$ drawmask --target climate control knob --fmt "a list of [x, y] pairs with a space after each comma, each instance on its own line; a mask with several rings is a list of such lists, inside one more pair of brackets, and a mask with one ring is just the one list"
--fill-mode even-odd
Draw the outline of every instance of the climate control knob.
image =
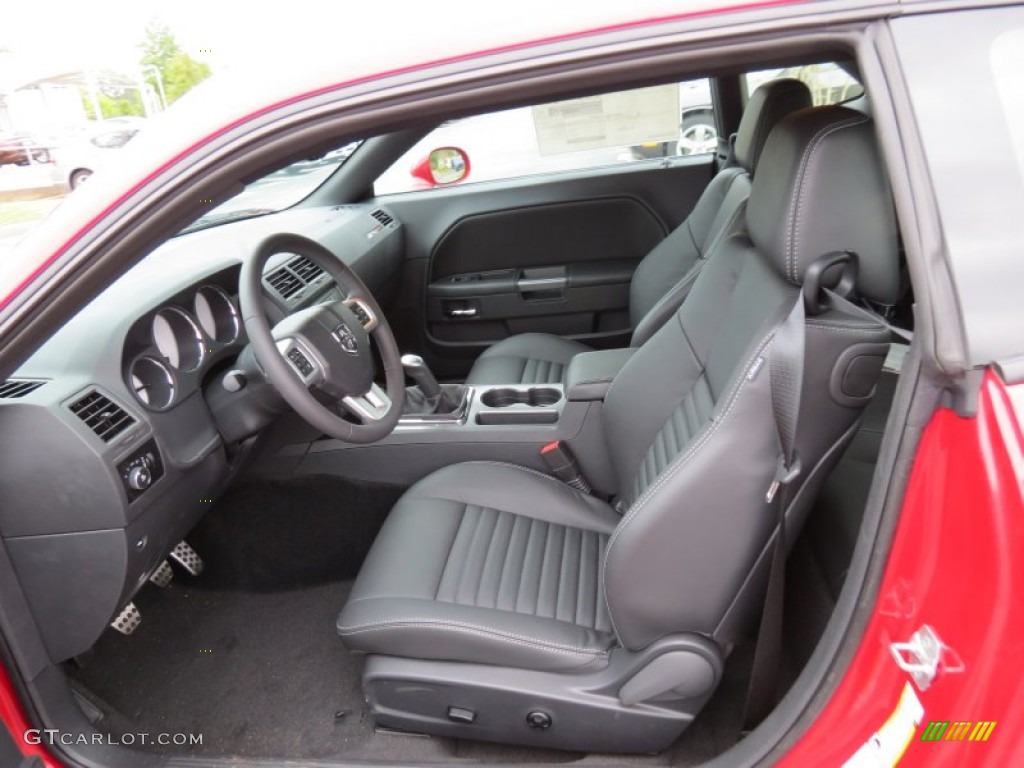
[[137, 491], [141, 491], [146, 489], [152, 484], [152, 474], [148, 467], [143, 465], [132, 467], [129, 472], [127, 478], [127, 482], [130, 488]]

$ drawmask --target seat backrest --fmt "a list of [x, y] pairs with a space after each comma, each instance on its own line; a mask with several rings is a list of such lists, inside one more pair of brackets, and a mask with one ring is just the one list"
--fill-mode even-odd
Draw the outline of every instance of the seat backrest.
[[[612, 383], [605, 403], [606, 431], [618, 478], [620, 504], [626, 510], [606, 549], [604, 579], [608, 608], [621, 643], [634, 650], [672, 632], [695, 631], [725, 640], [763, 598], [762, 572], [776, 518], [765, 498], [781, 450], [773, 415], [770, 371], [775, 330], [795, 305], [809, 264], [822, 254], [843, 250], [858, 254], [859, 270], [856, 287], [861, 297], [891, 304], [899, 285], [897, 234], [892, 200], [869, 117], [839, 106], [805, 109], [784, 119], [771, 134], [764, 149], [745, 214], [748, 232], [733, 234], [719, 244], [678, 312], [634, 355]], [[789, 492], [788, 534], [795, 537], [803, 512], [871, 396], [889, 344], [886, 328], [862, 317], [827, 308], [806, 318], [804, 375], [796, 445], [805, 470]]]
[[736, 226], [750, 191], [750, 180], [770, 131], [782, 117], [811, 105], [812, 98], [807, 85], [796, 79], [780, 79], [762, 85], [752, 94], [743, 114], [734, 145], [735, 163], [721, 170], [711, 181], [686, 219], [642, 260], [632, 278], [630, 289], [630, 313], [633, 332], [631, 346], [641, 346], [671, 317], [689, 292], [703, 259], [712, 251], [716, 243], [731, 233]]

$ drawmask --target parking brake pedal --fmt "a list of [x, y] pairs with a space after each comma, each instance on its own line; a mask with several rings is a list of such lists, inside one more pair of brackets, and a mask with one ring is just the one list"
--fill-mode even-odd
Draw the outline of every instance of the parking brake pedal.
[[165, 560], [161, 564], [149, 577], [149, 581], [160, 588], [165, 588], [170, 584], [173, 578], [173, 571], [169, 562]]
[[126, 636], [132, 634], [140, 624], [142, 619], [141, 614], [133, 602], [129, 602], [124, 607], [120, 613], [110, 625], [113, 629]]
[[182, 540], [171, 552], [169, 557], [177, 563], [193, 576], [197, 576], [202, 572], [204, 565], [202, 559], [186, 541]]

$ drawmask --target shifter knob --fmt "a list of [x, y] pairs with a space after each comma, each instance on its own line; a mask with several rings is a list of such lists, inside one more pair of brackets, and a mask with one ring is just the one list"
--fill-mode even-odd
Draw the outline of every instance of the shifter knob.
[[419, 355], [407, 354], [401, 357], [401, 363], [406, 374], [415, 381], [427, 398], [431, 399], [440, 396], [442, 392], [441, 387], [423, 359]]

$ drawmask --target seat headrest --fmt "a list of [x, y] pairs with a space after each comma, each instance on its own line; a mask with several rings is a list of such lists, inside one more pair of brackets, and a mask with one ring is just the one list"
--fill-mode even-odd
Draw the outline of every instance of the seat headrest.
[[744, 111], [736, 136], [734, 150], [737, 163], [753, 174], [765, 143], [772, 129], [782, 118], [791, 113], [812, 106], [812, 96], [807, 86], [802, 81], [787, 78], [771, 81], [762, 85], [753, 92]]
[[748, 232], [753, 243], [789, 282], [801, 286], [807, 266], [820, 255], [836, 251], [849, 251], [857, 254], [859, 266], [856, 288], [860, 296], [889, 305], [898, 300], [900, 283], [897, 229], [893, 202], [870, 117], [843, 107], [831, 106], [802, 110], [783, 119], [770, 134], [753, 181], [747, 209]]

